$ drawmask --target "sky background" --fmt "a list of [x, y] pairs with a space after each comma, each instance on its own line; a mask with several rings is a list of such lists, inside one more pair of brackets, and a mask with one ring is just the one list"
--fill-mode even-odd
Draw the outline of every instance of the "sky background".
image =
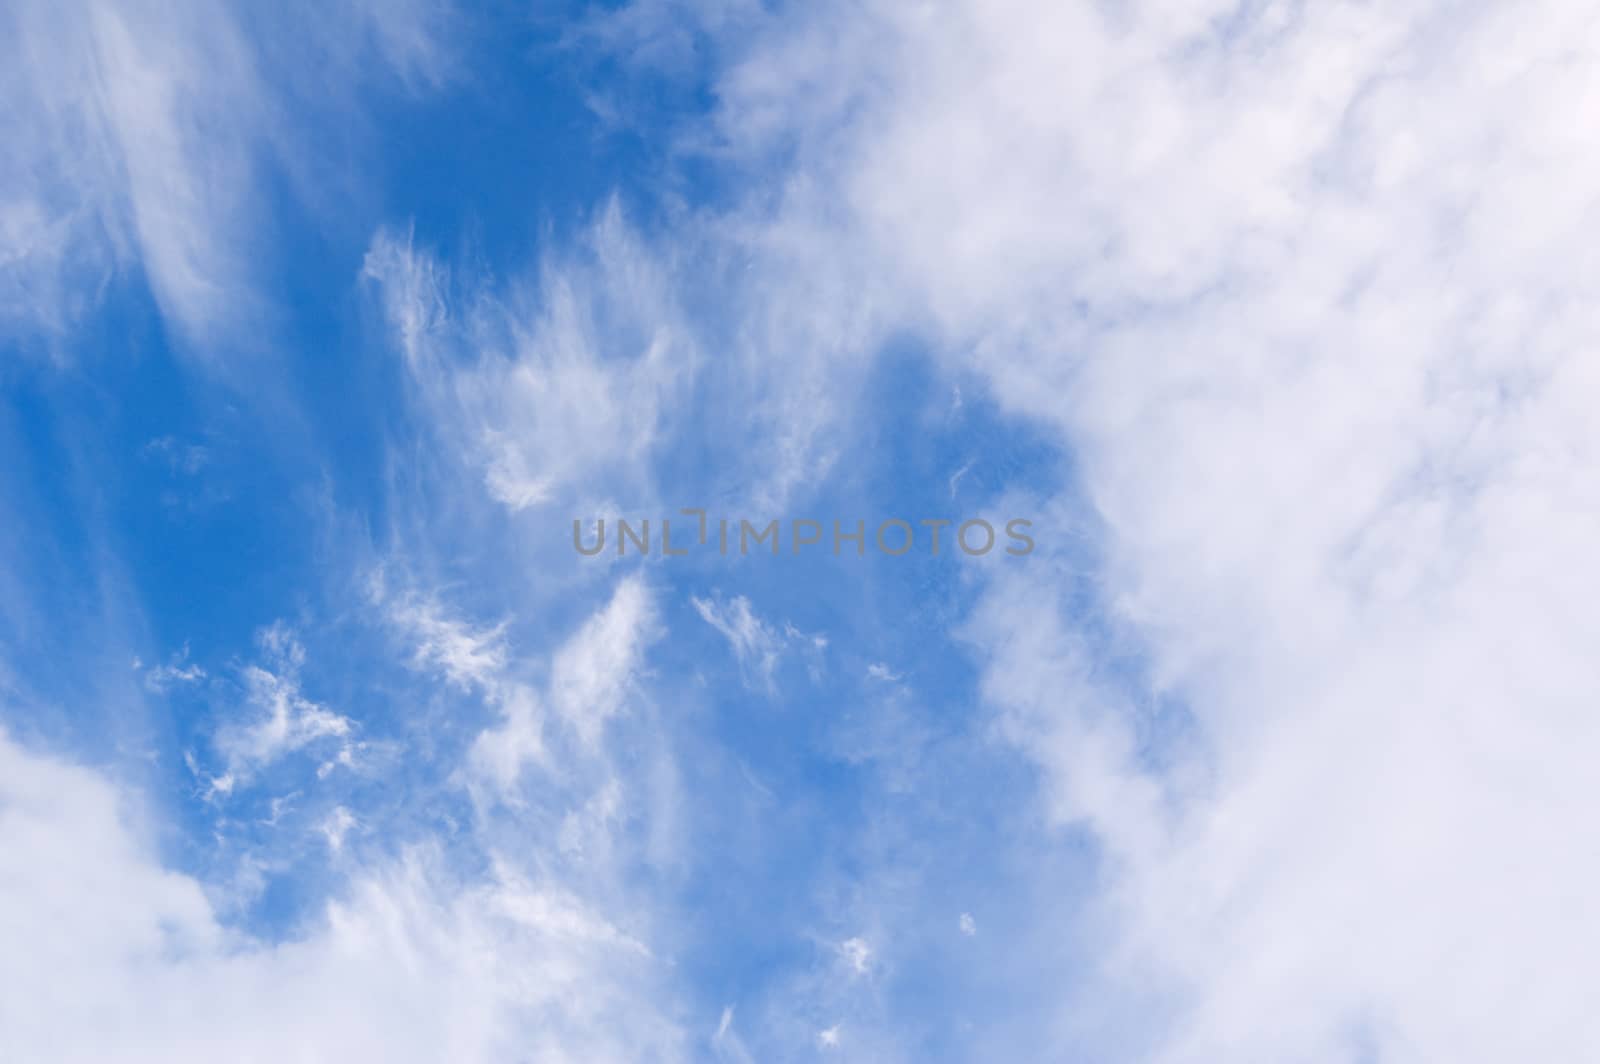
[[[1594, 771], [1600, 752], [1600, 250], [1600, 13], [1581, 1], [1285, 0], [501, 3], [13, 3], [0, 10], [0, 917], [0, 1061], [711, 1061], [1412, 1062], [1600, 1059]], [[772, 555], [579, 556], [572, 521], [678, 518], [681, 506], [756, 522], [1030, 518], [1034, 553], [912, 552]]]

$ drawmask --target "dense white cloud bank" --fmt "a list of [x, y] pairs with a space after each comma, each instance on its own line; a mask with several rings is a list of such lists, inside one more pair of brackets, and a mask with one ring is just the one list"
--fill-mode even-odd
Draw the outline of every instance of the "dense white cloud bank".
[[[1600, 338], [1593, 234], [1600, 183], [1595, 15], [1587, 4], [1001, 4], [870, 5], [866, 21], [826, 4], [767, 31], [725, 82], [724, 135], [754, 156], [799, 145], [796, 186], [834, 192], [825, 212], [797, 194], [773, 224], [829, 234], [854, 250], [954, 365], [981, 370], [1012, 409], [1052, 424], [1075, 457], [1100, 530], [1094, 589], [1123, 646], [1144, 656], [1146, 681], [1131, 691], [1106, 675], [1064, 604], [1075, 584], [1002, 577], [968, 633], [988, 663], [986, 690], [1012, 736], [1053, 772], [1056, 811], [1102, 843], [1106, 890], [1095, 902], [1112, 942], [1095, 995], [1061, 1004], [1076, 1020], [1119, 995], [1151, 1002], [1148, 1031], [1128, 1033], [1119, 1053], [1174, 1061], [1579, 1059], [1600, 1051], [1600, 1030], [1583, 998], [1597, 971], [1599, 865], [1587, 845], [1597, 734], [1600, 459]], [[1137, 708], [1159, 699], [1184, 706], [1194, 726], [1174, 741]]]

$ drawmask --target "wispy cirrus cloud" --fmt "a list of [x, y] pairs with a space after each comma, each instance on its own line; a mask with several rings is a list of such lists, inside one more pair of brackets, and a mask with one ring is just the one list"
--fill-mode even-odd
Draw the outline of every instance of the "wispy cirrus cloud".
[[791, 653], [806, 659], [813, 676], [821, 668], [821, 657], [827, 646], [827, 637], [801, 632], [787, 621], [777, 626], [757, 616], [748, 598], [737, 594], [734, 598], [690, 596], [690, 603], [701, 618], [726, 639], [738, 663], [745, 685], [770, 695], [776, 693], [777, 673], [783, 658]]
[[[347, 1052], [399, 1060], [496, 1059], [511, 1052], [597, 1060], [684, 1060], [683, 1037], [665, 1006], [667, 971], [642, 938], [651, 923], [635, 905], [607, 915], [621, 888], [604, 870], [610, 835], [638, 813], [639, 796], [611, 767], [604, 724], [618, 712], [650, 627], [649, 597], [637, 581], [623, 581], [614, 596], [552, 656], [549, 685], [535, 692], [507, 673], [473, 666], [507, 715], [464, 754], [463, 769], [495, 785], [510, 803], [484, 802], [466, 833], [440, 834], [333, 803], [310, 827], [348, 876], [301, 933], [283, 940], [260, 939], [228, 926], [200, 880], [167, 868], [146, 844], [136, 795], [96, 772], [25, 749], [0, 732], [0, 833], [4, 912], [17, 920], [9, 939], [45, 966], [43, 980], [0, 961], [0, 984], [5, 987], [0, 1051], [31, 1058], [48, 1047], [55, 1059], [184, 1060], [264, 1052], [321, 1056]], [[301, 696], [296, 678], [310, 655], [291, 630], [279, 624], [261, 633], [263, 663], [244, 670], [252, 701], [220, 742], [241, 773], [256, 775], [299, 748], [349, 736], [352, 722]], [[553, 745], [584, 751], [585, 765], [541, 766], [517, 743], [516, 699], [536, 696]], [[439, 670], [450, 691], [461, 690], [449, 659], [428, 653], [442, 631], [471, 630], [434, 612], [415, 633], [421, 662]], [[46, 912], [83, 912], [68, 935], [27, 932]], [[537, 805], [510, 798], [522, 767], [538, 767]], [[529, 839], [544, 839], [563, 859], [524, 860]], [[481, 855], [486, 872], [467, 875], [458, 861], [464, 845]], [[211, 781], [214, 795], [234, 797], [234, 775]], [[102, 883], [115, 883], [119, 905], [105, 906]], [[531, 822], [515, 810], [538, 809]]]
[[[553, 653], [547, 684], [542, 689], [520, 682], [498, 683], [493, 696], [503, 717], [497, 725], [481, 733], [472, 750], [472, 762], [502, 792], [511, 792], [524, 768], [544, 761], [548, 744], [555, 741], [581, 755], [593, 755], [601, 744], [608, 721], [619, 713], [634, 687], [643, 652], [658, 632], [651, 595], [637, 576], [620, 580], [609, 601]], [[554, 727], [560, 727], [568, 738], [546, 735]]]
[[[4, 16], [5, 105], [0, 105], [0, 127], [11, 147], [0, 169], [0, 322], [24, 337], [42, 337], [57, 348], [119, 274], [141, 273], [164, 318], [187, 352], [213, 362], [219, 347], [246, 345], [241, 330], [269, 324], [277, 281], [263, 268], [275, 251], [263, 208], [275, 181], [287, 181], [313, 209], [320, 209], [318, 149], [303, 131], [329, 109], [358, 116], [357, 91], [375, 59], [407, 84], [422, 88], [440, 85], [450, 72], [450, 10], [427, 1], [381, 6], [360, 3], [262, 10], [233, 5], [46, 3], [30, 1], [10, 6]], [[302, 33], [295, 16], [312, 16], [318, 32]], [[301, 95], [299, 87], [315, 83], [323, 91]]]
[[420, 393], [446, 437], [479, 470], [489, 494], [512, 510], [578, 499], [597, 481], [641, 491], [668, 402], [682, 394], [700, 356], [681, 326], [667, 265], [631, 230], [613, 203], [591, 230], [589, 245], [567, 261], [550, 262], [537, 284], [503, 293], [452, 280], [449, 270], [406, 237], [388, 231], [378, 234], [366, 258], [363, 275], [374, 283]]
[[302, 695], [298, 673], [305, 660], [305, 650], [291, 628], [280, 622], [262, 631], [258, 638], [264, 657], [263, 663], [244, 666], [241, 676], [245, 691], [245, 705], [241, 714], [224, 722], [215, 742], [228, 763], [230, 776], [257, 771], [288, 755], [309, 747], [332, 745], [344, 761], [350, 757], [347, 741], [353, 734], [354, 723], [347, 717]]

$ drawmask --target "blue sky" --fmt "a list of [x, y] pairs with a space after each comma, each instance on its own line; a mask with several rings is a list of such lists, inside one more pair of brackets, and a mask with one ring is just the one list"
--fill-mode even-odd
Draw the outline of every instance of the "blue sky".
[[[24, 1061], [1370, 1061], [1587, 1060], [1600, 1046], [1590, 1008], [1600, 868], [1585, 849], [1600, 629], [1593, 242], [1595, 21], [1580, 4], [1130, 3], [706, 3], [169, 5], [17, 3], [0, 20], [0, 612], [0, 1058]], [[779, 554], [578, 555], [572, 522], [673, 521], [675, 543], [693, 534], [681, 507], [782, 528]], [[869, 542], [885, 519], [1031, 520], [1030, 554], [915, 548], [891, 557]], [[828, 550], [833, 522], [868, 528], [864, 554]], [[795, 520], [820, 522], [824, 546], [791, 550]]]

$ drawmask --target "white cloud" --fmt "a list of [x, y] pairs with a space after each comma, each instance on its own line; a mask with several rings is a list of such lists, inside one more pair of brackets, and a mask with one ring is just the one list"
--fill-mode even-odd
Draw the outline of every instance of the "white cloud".
[[974, 461], [970, 459], [949, 476], [948, 482], [949, 498], [955, 500], [959, 483], [972, 468]]
[[841, 957], [855, 974], [865, 974], [869, 969], [873, 956], [873, 951], [870, 945], [863, 939], [859, 937], [853, 937], [840, 943], [838, 947], [838, 951]]
[[[301, 695], [298, 672], [306, 653], [293, 632], [280, 622], [260, 632], [259, 643], [275, 671], [258, 665], [247, 666], [241, 671], [246, 690], [245, 718], [226, 722], [218, 731], [215, 744], [229, 761], [228, 788], [213, 788], [226, 795], [238, 775], [262, 769], [285, 756], [325, 740], [345, 740], [352, 735], [354, 724], [346, 717]], [[341, 743], [339, 758], [348, 764], [348, 744]]]
[[644, 652], [657, 635], [654, 603], [642, 580], [635, 576], [618, 581], [608, 602], [552, 654], [548, 682], [541, 688], [502, 675], [489, 685], [491, 700], [501, 711], [501, 722], [479, 735], [472, 752], [472, 763], [502, 792], [510, 792], [526, 764], [544, 762], [552, 723], [561, 727], [561, 735], [580, 754], [591, 755], [599, 751], [607, 722], [621, 712], [634, 689]]
[[819, 675], [827, 642], [826, 637], [804, 633], [786, 621], [780, 629], [757, 617], [747, 597], [738, 596], [726, 601], [719, 597], [705, 599], [691, 595], [691, 603], [700, 617], [727, 640], [738, 662], [746, 686], [772, 694], [776, 693], [776, 674], [783, 656], [794, 649], [805, 656], [813, 679]]
[[568, 892], [501, 868], [480, 884], [447, 875], [437, 854], [423, 846], [390, 863], [363, 869], [348, 891], [298, 938], [273, 946], [222, 928], [199, 882], [161, 867], [142, 838], [127, 795], [98, 774], [26, 751], [0, 734], [0, 924], [9, 948], [0, 952], [0, 1055], [7, 1059], [82, 1062], [277, 1060], [499, 1061], [516, 1055], [545, 1060], [625, 1061], [682, 1059], [681, 1035], [653, 1004], [661, 966], [629, 936]]
[[614, 200], [601, 209], [575, 249], [543, 260], [538, 275], [498, 286], [455, 275], [405, 234], [377, 232], [363, 263], [419, 395], [446, 441], [482, 475], [487, 493], [513, 511], [563, 505], [577, 516], [595, 519], [608, 499], [622, 496], [643, 507], [654, 498], [656, 461], [686, 439], [760, 440], [760, 446], [721, 449], [708, 492], [749, 513], [779, 512], [789, 496], [822, 478], [837, 459], [874, 345], [887, 334], [871, 297], [876, 286], [833, 268], [840, 252], [803, 227], [772, 226], [753, 216], [700, 217], [664, 238], [649, 239], [631, 226]]
[[410, 85], [435, 86], [446, 77], [448, 20], [444, 6], [420, 2], [264, 9], [209, 3], [48, 3], [24, 0], [0, 15], [0, 69], [4, 69], [0, 125], [9, 149], [0, 165], [0, 325], [59, 338], [97, 301], [114, 274], [138, 266], [169, 326], [191, 353], [210, 358], [219, 340], [269, 320], [261, 263], [271, 243], [257, 217], [270, 175], [284, 178], [305, 204], [320, 210], [330, 185], [321, 150], [285, 118], [347, 107], [373, 56]]
[[[323, 912], [313, 911], [283, 940], [260, 940], [233, 925], [222, 905], [233, 891], [258, 892], [273, 873], [271, 854], [243, 853], [232, 875], [212, 873], [205, 882], [161, 867], [135, 795], [93, 772], [25, 750], [0, 733], [0, 932], [13, 947], [0, 961], [0, 1057], [71, 1061], [346, 1060], [678, 1060], [687, 1057], [672, 1006], [672, 965], [646, 945], [654, 912], [612, 873], [612, 836], [646, 825], [652, 840], [671, 813], [670, 780], [635, 748], [627, 778], [612, 769], [606, 726], [626, 705], [654, 625], [649, 593], [637, 579], [620, 581], [612, 595], [550, 658], [546, 681], [536, 688], [520, 680], [510, 651], [430, 598], [403, 599], [391, 622], [417, 642], [417, 661], [459, 695], [475, 692], [509, 711], [506, 723], [482, 733], [455, 780], [472, 790], [485, 757], [505, 758], [507, 788], [521, 767], [518, 698], [549, 714], [552, 743], [567, 759], [545, 779], [537, 801], [481, 802], [465, 824], [450, 818], [443, 834], [342, 796], [303, 821], [339, 873]], [[192, 755], [188, 764], [207, 799], [222, 798], [284, 756], [331, 742], [345, 754], [352, 723], [303, 697], [298, 684], [311, 654], [292, 628], [280, 622], [259, 632], [260, 661], [244, 668], [250, 712], [218, 738], [238, 771], [207, 778]], [[261, 823], [285, 831], [300, 802], [280, 794]]]
[[784, 640], [779, 633], [756, 616], [748, 599], [743, 596], [737, 596], [727, 603], [692, 596], [691, 601], [697, 613], [727, 640], [746, 675], [746, 681], [770, 692], [774, 687], [774, 675]]
[[506, 664], [503, 623], [487, 629], [476, 629], [449, 614], [437, 601], [409, 598], [388, 606], [388, 620], [415, 641], [414, 662], [418, 667], [437, 669], [459, 687], [489, 689]]
[[472, 759], [476, 770], [490, 779], [501, 792], [511, 792], [525, 766], [544, 762], [546, 756], [544, 703], [535, 690], [523, 685], [512, 685], [500, 694], [497, 703], [501, 716], [496, 726], [482, 732], [474, 743]]
[[749, 1064], [755, 1059], [748, 1050], [734, 1027], [734, 1010], [732, 1006], [726, 1006], [723, 1010], [716, 1030], [711, 1039], [711, 1046], [718, 1059], [735, 1062], [735, 1064]]
[[537, 285], [526, 285], [501, 295], [485, 290], [452, 293], [449, 272], [405, 237], [378, 233], [366, 257], [363, 276], [376, 283], [391, 326], [407, 358], [407, 366], [446, 435], [480, 471], [489, 494], [513, 511], [558, 501], [582, 502], [597, 477], [639, 485], [638, 469], [658, 440], [664, 406], [693, 372], [698, 356], [680, 324], [666, 263], [632, 233], [615, 204], [601, 215], [580, 253], [547, 264]]
[[[771, 239], [830, 249], [829, 290], [809, 302], [814, 329], [885, 314], [928, 340], [952, 368], [981, 374], [1006, 410], [1050, 427], [1082, 475], [1081, 494], [1053, 507], [1058, 523], [1086, 504], [1096, 512], [1100, 619], [1079, 627], [1073, 558], [998, 573], [969, 631], [1005, 731], [1047, 769], [1053, 810], [1101, 843], [1105, 887], [1090, 909], [1112, 941], [1085, 996], [1163, 1003], [1155, 1059], [1339, 1059], [1364, 1044], [1387, 1060], [1579, 1059], [1600, 1051], [1600, 1031], [1578, 989], [1594, 982], [1600, 926], [1582, 900], [1600, 888], [1600, 862], [1564, 841], [1583, 836], [1598, 740], [1582, 709], [1597, 698], [1600, 500], [1592, 473], [1600, 454], [1596, 247], [1588, 237], [1600, 209], [1594, 61], [1600, 24], [1575, 0], [1516, 5], [1147, 3], [1049, 6], [971, 1], [929, 5], [823, 3], [784, 11], [741, 39], [718, 86], [725, 148], [756, 164], [783, 160], [782, 194], [750, 212]], [[1131, 687], [1099, 666], [1106, 638], [1147, 670]], [[1149, 705], [1182, 706], [1192, 727], [1170, 733]], [[1104, 1055], [1132, 1055], [1131, 1035]]]
[[206, 678], [206, 671], [196, 663], [187, 663], [188, 651], [185, 647], [165, 665], [153, 667], [145, 671], [144, 683], [147, 689], [158, 694], [164, 694], [177, 687], [195, 684]]
[[[1388, 1060], [1584, 1059], [1600, 1047], [1585, 988], [1594, 984], [1600, 864], [1581, 846], [1594, 793], [1597, 610], [1596, 358], [1594, 22], [1584, 4], [1222, 4], [822, 3], [742, 21], [717, 90], [724, 150], [754, 163], [796, 160], [732, 217], [695, 219], [677, 258], [605, 213], [584, 252], [505, 292], [452, 291], [449, 273], [396, 237], [378, 237], [367, 260], [418, 390], [494, 498], [513, 510], [583, 501], [598, 483], [642, 494], [687, 388], [760, 449], [728, 461], [768, 501], [827, 473], [857, 375], [884, 336], [909, 332], [1070, 450], [1083, 493], [1048, 504], [1057, 526], [1092, 508], [1099, 616], [1085, 621], [1075, 562], [1045, 548], [1024, 568], [996, 569], [968, 630], [1001, 731], [1042, 765], [1055, 822], [1098, 843], [1097, 893], [1081, 905], [1106, 951], [1085, 961], [1072, 1018], [1106, 997], [1148, 1002], [1155, 1060], [1341, 1059], [1364, 1045]], [[6, 942], [0, 1047], [73, 1059], [335, 1055], [364, 1058], [622, 1057], [673, 1034], [615, 973], [650, 970], [649, 950], [563, 886], [506, 873], [465, 888], [420, 859], [371, 873], [306, 941], [268, 948], [223, 932], [196, 881], [162, 870], [114, 812], [121, 796], [102, 779], [0, 744]], [[255, 249], [243, 207], [265, 152], [252, 132], [260, 115], [257, 61], [226, 16], [102, 9], [80, 21], [22, 7], [6, 99], [24, 101], [0, 199], [0, 314], [62, 322], [110, 270], [138, 255], [167, 317], [193, 337], [214, 335], [249, 290]], [[488, 697], [504, 718], [479, 738], [472, 765], [505, 790], [558, 742], [592, 757], [628, 703], [652, 628], [648, 590], [626, 581], [533, 684], [509, 676], [503, 636], [418, 599], [416, 664]], [[241, 771], [348, 732], [347, 720], [299, 694], [299, 648], [281, 630], [267, 638], [278, 663], [245, 671], [257, 717], [224, 737]], [[620, 820], [617, 774], [582, 776], [550, 852], [577, 861]], [[766, 686], [787, 638], [738, 600], [694, 603]], [[423, 83], [437, 77], [426, 35], [376, 30], [382, 50]], [[692, 324], [677, 291], [684, 276], [726, 294], [731, 309]], [[846, 975], [869, 970], [871, 947], [855, 938], [838, 945]], [[1105, 642], [1136, 669], [1103, 669]], [[1168, 731], [1166, 706], [1182, 707], [1189, 730]], [[1102, 1057], [1152, 1056], [1114, 1041]], [[717, 1047], [737, 1047], [727, 1011]], [[699, 352], [728, 349], [713, 373]]]
[[620, 711], [642, 664], [643, 651], [658, 633], [653, 599], [641, 578], [634, 576], [619, 581], [608, 604], [594, 616], [554, 654], [548, 696], [553, 708], [587, 747], [597, 744], [606, 722]]
[[244, 677], [248, 691], [248, 705], [258, 716], [240, 729], [232, 729], [219, 741], [222, 748], [241, 764], [266, 764], [322, 738], [343, 738], [351, 733], [352, 725], [349, 719], [301, 696], [297, 682], [254, 666], [246, 667]]
[[[345, 839], [351, 829], [357, 826], [358, 822], [353, 814], [346, 807], [338, 806], [324, 821], [320, 829], [330, 850], [336, 853], [342, 851]], [[278, 814], [278, 809], [274, 808], [274, 816]]]

